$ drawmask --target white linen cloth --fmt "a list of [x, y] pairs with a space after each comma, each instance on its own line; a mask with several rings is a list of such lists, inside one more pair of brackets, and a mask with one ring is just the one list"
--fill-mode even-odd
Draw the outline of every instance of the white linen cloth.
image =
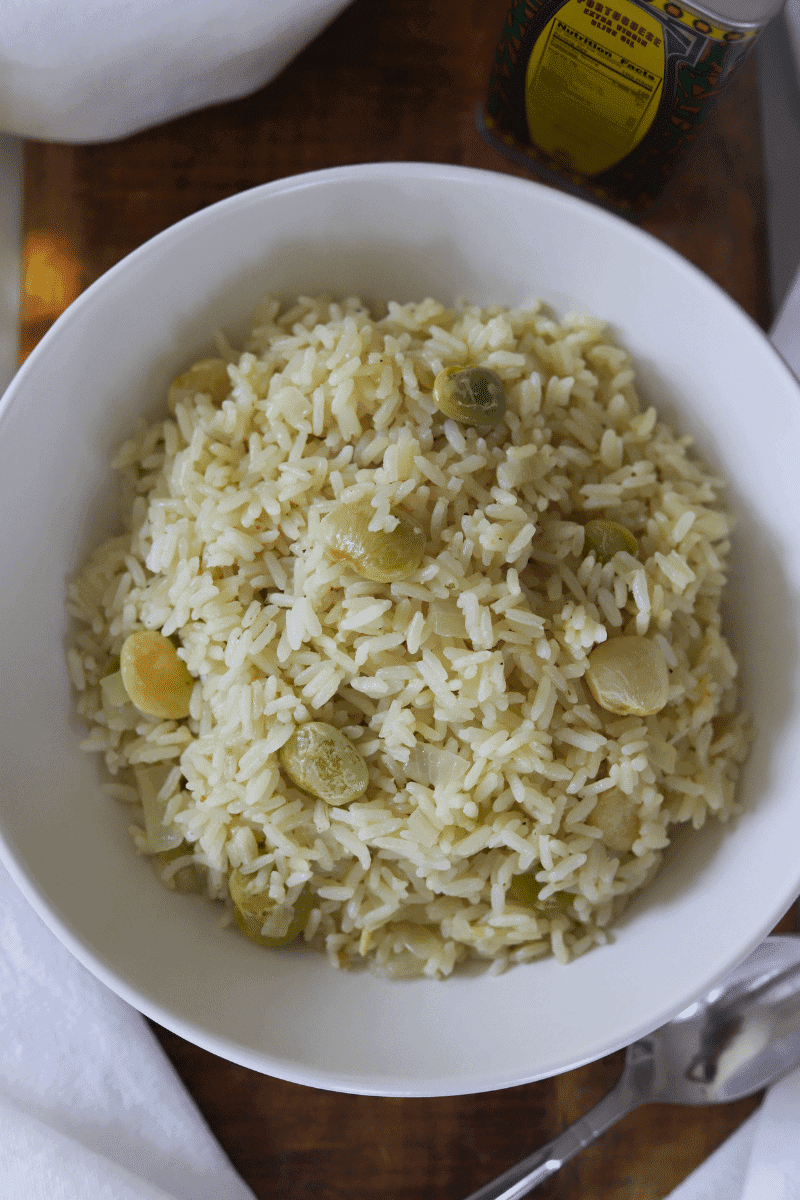
[[265, 85], [346, 6], [348, 0], [191, 0], [82, 0], [77, 4], [56, 0], [0, 0], [0, 130], [43, 141], [89, 142], [115, 139], [193, 110], [247, 95]]
[[669, 1195], [668, 1200], [797, 1200], [800, 1195], [800, 1155], [798, 1148], [800, 1129], [800, 1068], [769, 1088], [759, 1108], [712, 1155]]
[[[771, 340], [795, 375], [800, 379], [800, 269], [779, 310], [770, 332]], [[800, 202], [800, 163], [798, 169], [798, 198]], [[800, 221], [800, 206], [797, 213], [797, 220]]]
[[18, 1200], [254, 1200], [253, 1194], [231, 1166], [142, 1016], [93, 977], [53, 936], [27, 902], [4, 867], [0, 868], [0, 1195]]

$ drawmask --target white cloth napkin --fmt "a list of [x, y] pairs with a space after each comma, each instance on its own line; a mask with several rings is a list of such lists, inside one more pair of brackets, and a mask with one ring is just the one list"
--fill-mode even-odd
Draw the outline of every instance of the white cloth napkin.
[[0, 1195], [18, 1200], [254, 1200], [253, 1195], [231, 1166], [143, 1018], [91, 975], [47, 929], [0, 864]]
[[800, 1154], [798, 1148], [800, 1129], [800, 1070], [796, 1070], [770, 1088], [757, 1111], [669, 1196], [667, 1200], [797, 1200], [800, 1195]]
[[[795, 375], [800, 379], [800, 269], [777, 315], [770, 333], [771, 340]], [[800, 164], [798, 164], [798, 201], [800, 205]], [[800, 206], [796, 217], [800, 222]]]
[[247, 95], [266, 84], [347, 5], [348, 0], [191, 0], [82, 0], [77, 4], [56, 0], [0, 0], [0, 130], [44, 141], [89, 142], [115, 139], [189, 111]]

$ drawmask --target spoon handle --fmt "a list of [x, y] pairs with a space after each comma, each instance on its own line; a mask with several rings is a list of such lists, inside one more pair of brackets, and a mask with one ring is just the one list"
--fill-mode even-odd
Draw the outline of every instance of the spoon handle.
[[620, 1119], [643, 1102], [624, 1074], [616, 1086], [584, 1116], [564, 1130], [551, 1141], [470, 1195], [466, 1200], [518, 1200], [554, 1174], [581, 1150], [594, 1141]]

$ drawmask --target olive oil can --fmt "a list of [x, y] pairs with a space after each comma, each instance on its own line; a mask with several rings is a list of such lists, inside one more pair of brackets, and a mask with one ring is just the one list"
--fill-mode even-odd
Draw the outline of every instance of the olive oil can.
[[608, 206], [634, 214], [650, 207], [669, 181], [693, 135], [766, 24], [783, 6], [780, 0], [715, 0], [713, 9], [704, 3], [690, 6], [658, 0], [512, 0], [490, 74], [487, 98], [477, 117], [485, 139], [518, 162]]

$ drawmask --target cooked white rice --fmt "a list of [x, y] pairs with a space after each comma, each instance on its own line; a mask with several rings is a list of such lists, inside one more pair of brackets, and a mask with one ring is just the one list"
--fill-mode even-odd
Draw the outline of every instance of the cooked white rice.
[[[301, 298], [286, 308], [270, 297], [260, 307], [243, 354], [228, 353], [227, 373], [201, 368], [172, 387], [166, 419], [140, 428], [114, 460], [129, 489], [124, 532], [101, 546], [68, 592], [68, 608], [80, 624], [67, 655], [80, 713], [91, 727], [82, 747], [105, 757], [111, 797], [132, 803], [133, 839], [140, 853], [153, 855], [166, 884], [188, 862], [201, 869], [204, 890], [229, 921], [228, 871], [240, 867], [281, 906], [290, 906], [306, 886], [315, 896], [303, 937], [338, 966], [369, 965], [391, 975], [447, 976], [462, 959], [486, 960], [494, 971], [553, 952], [563, 962], [601, 942], [628, 898], [653, 877], [674, 826], [735, 813], [734, 786], [748, 743], [747, 723], [736, 707], [736, 664], [720, 630], [720, 604], [731, 523], [718, 497], [723, 483], [690, 455], [690, 439], [671, 432], [638, 398], [630, 359], [599, 320], [571, 314], [559, 323], [538, 303], [519, 309], [389, 303], [384, 315], [371, 314], [359, 299]], [[371, 496], [378, 525], [391, 526], [390, 505], [409, 513], [428, 534], [422, 565], [403, 583], [373, 584], [331, 558], [319, 526], [335, 503]], [[655, 717], [617, 717], [597, 706], [583, 680], [590, 650], [622, 632], [646, 635], [660, 644], [670, 668], [669, 702]], [[196, 681], [188, 720], [147, 718], [105, 684], [127, 635], [143, 627], [172, 636]], [[276, 754], [300, 722], [330, 722], [352, 739], [369, 765], [369, 790], [349, 807], [330, 807], [289, 785]], [[431, 380], [444, 366], [479, 361], [502, 376], [509, 400], [506, 418], [489, 434], [444, 420], [431, 399]], [[605, 566], [583, 554], [585, 520], [603, 515], [624, 523], [638, 538], [637, 557], [621, 551]], [[536, 904], [522, 905], [506, 895], [512, 876], [532, 872], [541, 889]], [[621, 833], [607, 813], [620, 803], [631, 820]], [[180, 841], [179, 857], [155, 854]]]

